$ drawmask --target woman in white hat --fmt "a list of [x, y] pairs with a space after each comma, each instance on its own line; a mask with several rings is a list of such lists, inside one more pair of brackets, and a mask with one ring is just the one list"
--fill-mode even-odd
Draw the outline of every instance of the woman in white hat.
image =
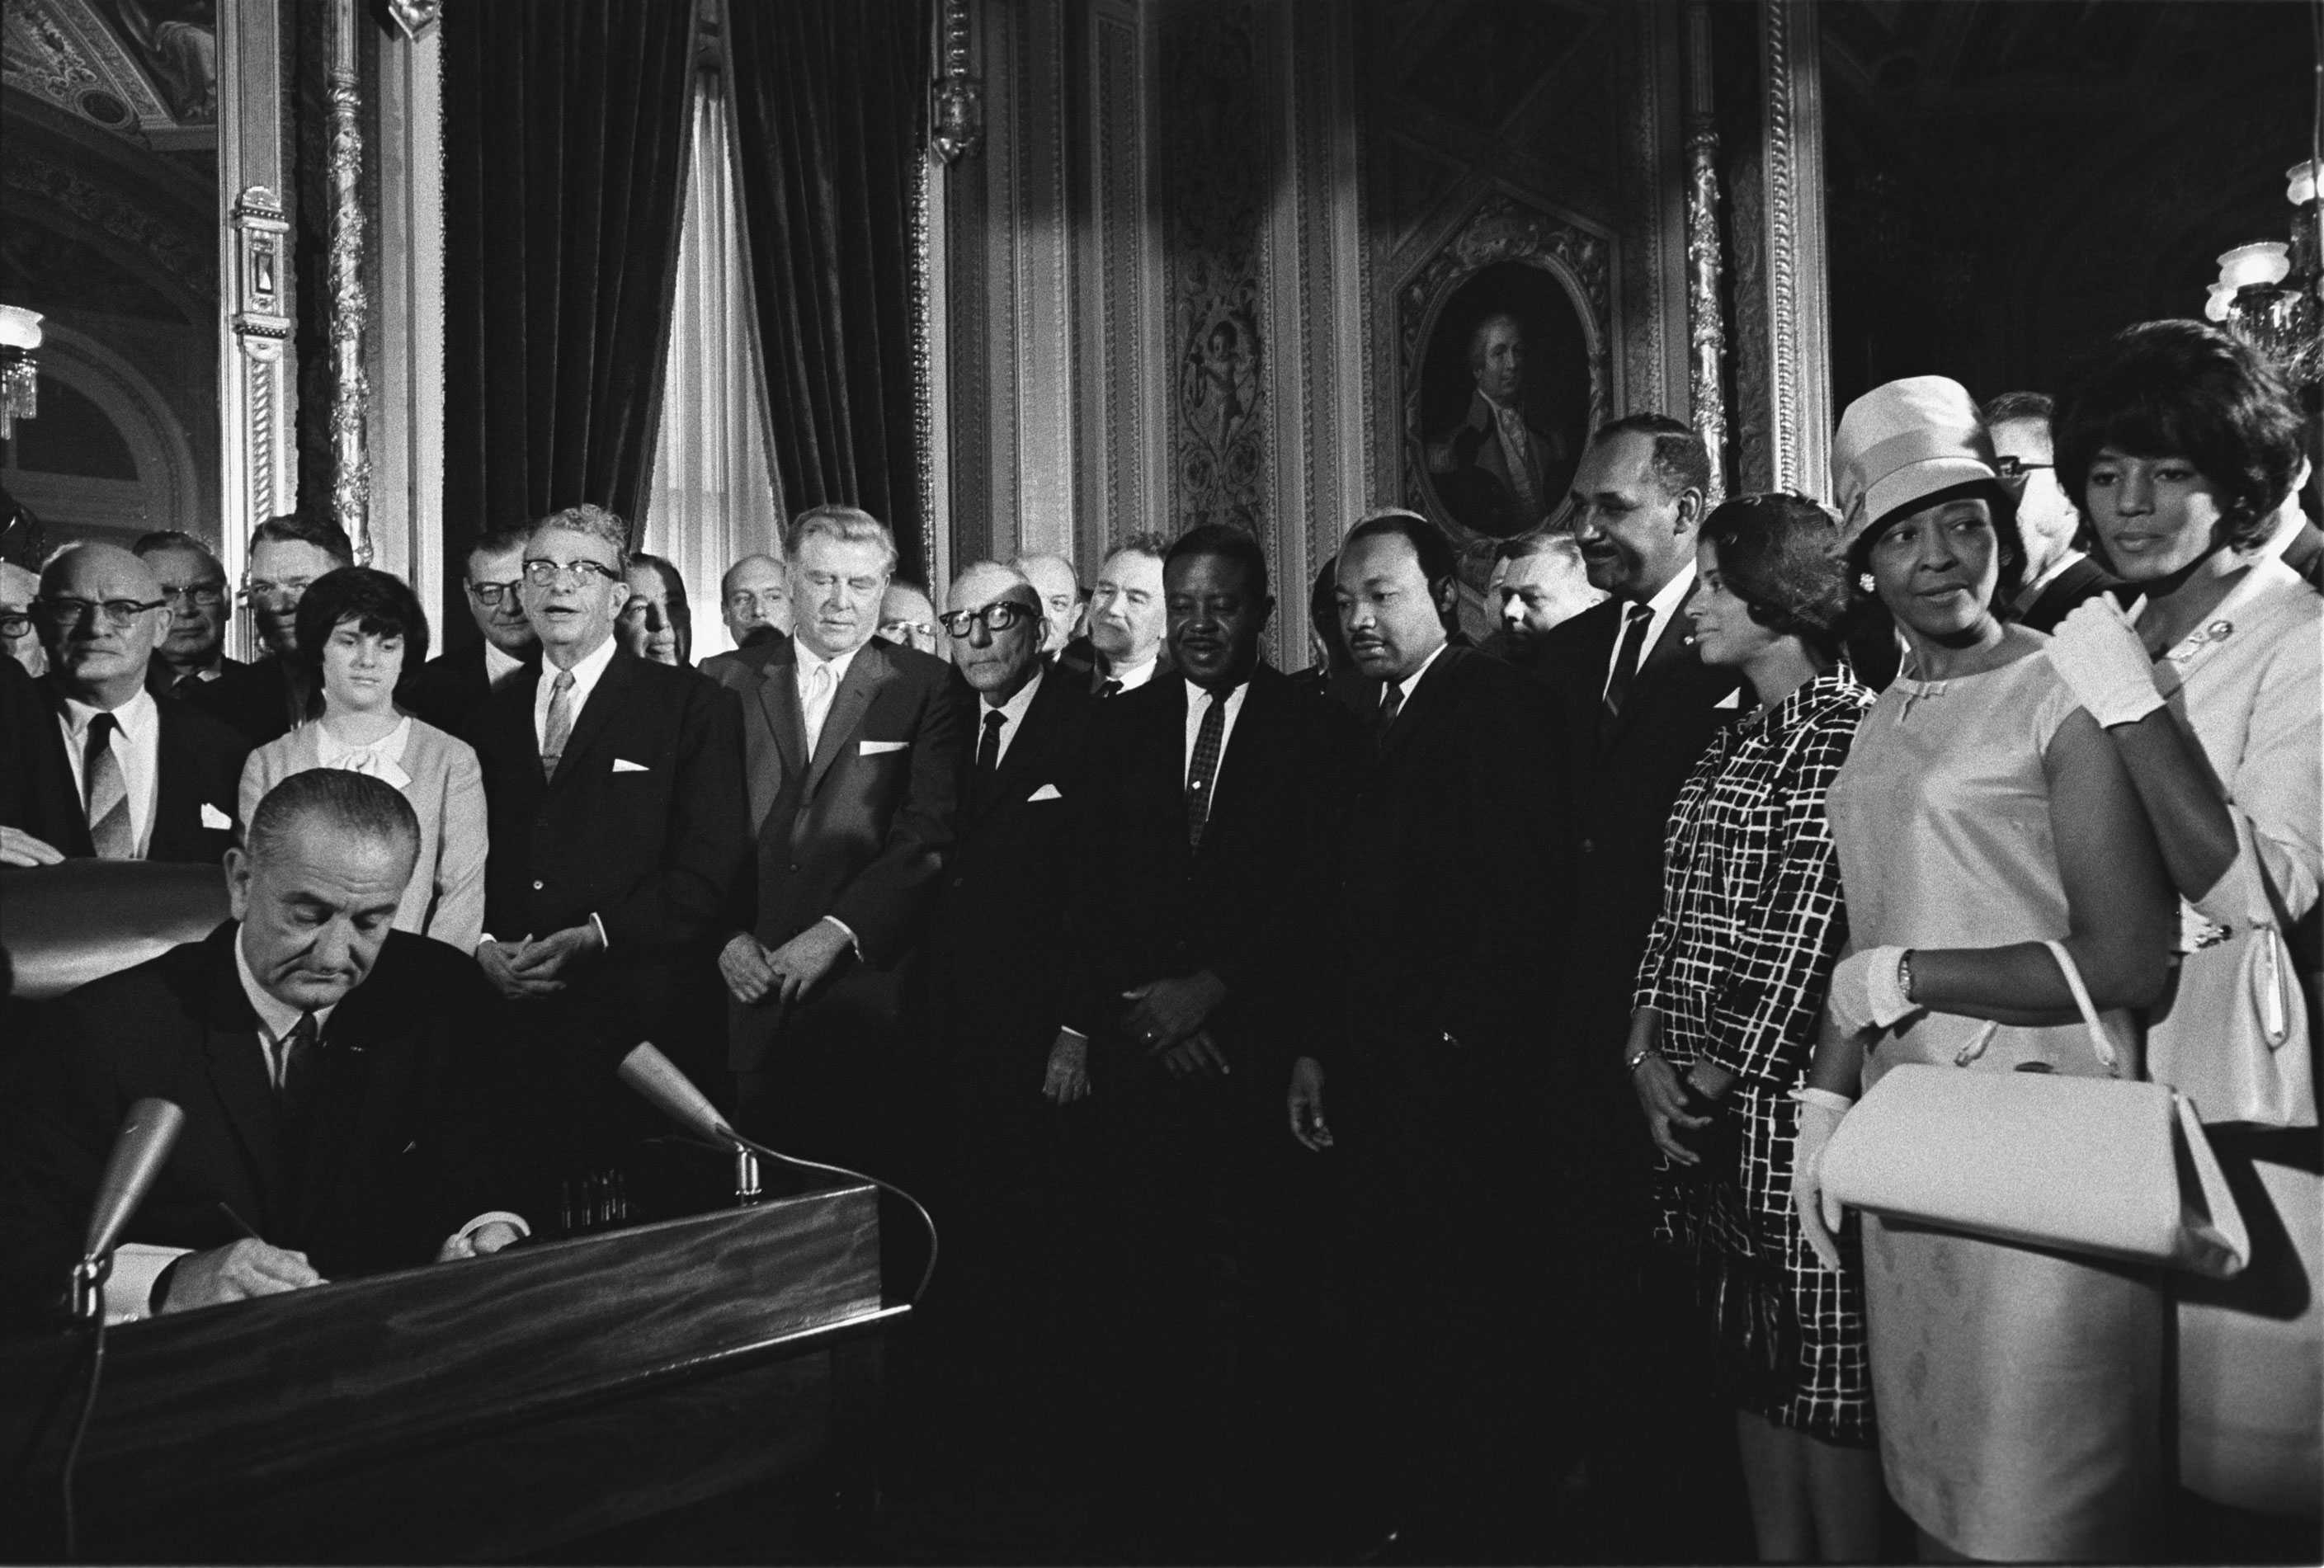
[[[2282, 1223], [2252, 1226], [2260, 1250], [2237, 1281], [2190, 1287], [2180, 1315], [2181, 1480], [2192, 1490], [2232, 1506], [2316, 1517], [2324, 1452], [2324, 1177], [2319, 1177], [2310, 1015], [2318, 957], [2318, 892], [2324, 869], [2324, 600], [2277, 556], [2304, 520], [2289, 498], [2302, 465], [2297, 406], [2284, 384], [2246, 345], [2200, 322], [2157, 320], [2120, 333], [2060, 410], [2059, 480], [2082, 505], [2110, 569], [2139, 595], [2128, 615], [2105, 596], [2082, 604], [2059, 626], [2049, 658], [2115, 745], [2152, 817], [2180, 904], [2181, 972], [2148, 1025], [2148, 1067], [2192, 1098], [2224, 1163], [2247, 1172], [2246, 1210], [2263, 1191]], [[2276, 1305], [2305, 1299], [2304, 1314]]]
[[[2136, 1071], [2136, 1036], [2127, 1011], [2155, 998], [2166, 976], [2172, 905], [2155, 842], [2118, 755], [2045, 657], [2046, 638], [1996, 618], [2023, 556], [1987, 438], [1966, 390], [1943, 377], [1917, 377], [1881, 386], [1849, 408], [1834, 446], [1835, 485], [1854, 532], [1849, 562], [1893, 615], [1907, 646], [1902, 673], [1867, 715], [1827, 800], [1850, 925], [1802, 1103], [1794, 1180], [1803, 1228], [1832, 1268], [1840, 1257], [1821, 1212], [1820, 1155], [1858, 1092], [1903, 1062], [2106, 1076], [2048, 941], [2061, 940], [2096, 1002], [2124, 1071]], [[2160, 1274], [1865, 1217], [1863, 1255], [1875, 1407], [1887, 1489], [1921, 1531], [1924, 1556], [2008, 1560], [2126, 1559], [2146, 1549], [2158, 1483], [2164, 1309]]]

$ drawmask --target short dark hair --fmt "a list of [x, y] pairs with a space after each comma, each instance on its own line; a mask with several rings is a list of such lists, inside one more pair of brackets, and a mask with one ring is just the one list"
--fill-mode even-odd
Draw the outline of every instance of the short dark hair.
[[1270, 594], [1270, 577], [1263, 549], [1256, 537], [1245, 530], [1224, 524], [1201, 524], [1187, 530], [1169, 546], [1163, 558], [1165, 569], [1180, 558], [1199, 556], [1215, 556], [1241, 565], [1258, 597], [1264, 599]]
[[2046, 426], [2052, 420], [2055, 411], [2055, 401], [2044, 392], [2020, 390], [2003, 392], [1989, 400], [1981, 410], [1980, 418], [1988, 429], [2000, 423], [2039, 420]]
[[1158, 561], [1166, 559], [1171, 549], [1171, 541], [1160, 532], [1141, 531], [1130, 534], [1110, 547], [1100, 563], [1101, 571], [1104, 561], [1124, 553], [1133, 553], [1151, 557]]
[[337, 627], [353, 620], [362, 632], [402, 637], [404, 670], [408, 675], [426, 661], [429, 632], [425, 613], [415, 594], [399, 576], [372, 567], [346, 567], [318, 576], [301, 597], [296, 610], [297, 659], [314, 678], [309, 701], [310, 714], [320, 714], [323, 698], [319, 678], [322, 651]]
[[1778, 634], [1794, 636], [1827, 661], [1834, 659], [1846, 638], [1856, 604], [1837, 519], [1816, 500], [1793, 493], [1778, 492], [1732, 498], [1713, 510], [1702, 525], [1699, 539], [1712, 547], [1722, 583], [1744, 603], [1753, 621]]
[[1458, 553], [1442, 527], [1417, 513], [1400, 508], [1391, 508], [1370, 514], [1352, 527], [1342, 540], [1341, 556], [1362, 540], [1391, 536], [1403, 538], [1409, 543], [1432, 589], [1445, 578], [1458, 576]]
[[690, 613], [683, 578], [674, 563], [664, 557], [639, 550], [629, 557], [629, 564], [632, 567], [642, 565], [652, 568], [662, 580], [667, 598], [673, 608], [680, 612]]
[[131, 548], [133, 553], [141, 558], [165, 550], [190, 550], [200, 555], [224, 576], [223, 567], [217, 553], [206, 540], [180, 530], [161, 530], [148, 532], [139, 537]]
[[527, 522], [499, 525], [481, 531], [471, 544], [463, 560], [464, 576], [478, 554], [499, 555], [522, 550], [529, 540], [534, 525]]
[[272, 517], [254, 528], [250, 540], [254, 548], [261, 542], [303, 542], [322, 550], [343, 567], [354, 565], [354, 549], [348, 535], [336, 521], [309, 511], [301, 511]]
[[244, 828], [244, 851], [253, 862], [266, 862], [293, 828], [308, 817], [322, 818], [334, 835], [390, 841], [405, 847], [416, 861], [420, 841], [420, 823], [412, 807], [398, 789], [369, 775], [346, 769], [316, 768], [291, 774], [272, 789], [258, 803]]
[[1652, 438], [1650, 466], [1666, 498], [1674, 499], [1689, 489], [1708, 495], [1711, 466], [1707, 449], [1700, 436], [1687, 424], [1665, 414], [1644, 412], [1624, 416], [1600, 427], [1591, 437], [1591, 447], [1626, 434], [1642, 434]]
[[2302, 460], [2300, 410], [2284, 381], [2255, 351], [2231, 335], [2193, 319], [2168, 319], [2135, 324], [2114, 336], [2062, 401], [2054, 431], [2056, 478], [2079, 507], [2083, 502], [2089, 470], [2102, 447], [2141, 457], [2183, 457], [2220, 493], [2226, 543], [2243, 548], [2265, 538], [2273, 514], [2290, 493]]
[[1329, 651], [1326, 673], [1335, 673], [1350, 667], [1351, 660], [1339, 617], [1336, 593], [1336, 554], [1323, 561], [1312, 585], [1309, 606], [1310, 618]]

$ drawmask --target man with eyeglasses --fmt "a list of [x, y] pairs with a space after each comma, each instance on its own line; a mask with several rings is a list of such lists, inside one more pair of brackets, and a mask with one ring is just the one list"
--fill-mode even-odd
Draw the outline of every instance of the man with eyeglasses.
[[793, 633], [705, 661], [702, 672], [740, 695], [756, 872], [754, 891], [718, 956], [729, 996], [729, 1065], [737, 1075], [742, 1130], [790, 1152], [884, 1175], [913, 1149], [908, 1125], [926, 1096], [901, 1048], [901, 1011], [925, 916], [953, 835], [961, 745], [960, 716], [945, 665], [922, 653], [874, 640], [880, 606], [898, 559], [886, 525], [856, 507], [825, 504], [799, 513], [787, 537]]
[[2052, 428], [2054, 402], [2044, 393], [2020, 391], [2003, 393], [1990, 401], [1983, 410], [2005, 487], [2016, 497], [2018, 530], [2026, 556], [2020, 590], [2013, 603], [2018, 623], [2047, 634], [2077, 605], [2103, 591], [2114, 579], [2074, 543], [2082, 523], [2079, 508], [2060, 485], [2055, 475]]
[[539, 652], [539, 642], [521, 599], [522, 563], [530, 523], [487, 530], [469, 549], [464, 575], [464, 595], [479, 639], [431, 659], [405, 681], [398, 695], [399, 703], [421, 720], [462, 739], [490, 695], [517, 675]]
[[270, 519], [254, 530], [243, 595], [252, 609], [267, 656], [201, 686], [189, 699], [242, 733], [254, 749], [280, 737], [306, 718], [311, 686], [300, 662], [288, 657], [297, 650], [296, 610], [303, 593], [318, 576], [354, 563], [353, 548], [346, 533], [330, 518], [302, 512]]
[[651, 1038], [692, 1075], [717, 1062], [720, 1041], [715, 1022], [695, 1038], [681, 1020], [712, 1012], [713, 1001], [682, 994], [689, 981], [709, 992], [712, 951], [743, 862], [742, 773], [735, 699], [688, 669], [643, 660], [619, 646], [614, 623], [629, 596], [627, 523], [587, 503], [554, 512], [535, 524], [523, 549], [521, 598], [542, 652], [486, 698], [470, 734], [482, 765], [489, 821], [485, 927], [476, 955], [487, 978], [515, 1007], [521, 1063], [542, 1114], [540, 1152], [549, 1178], [613, 1163], [634, 1122], [632, 1100], [612, 1077], [613, 1060], [640, 1039]]
[[146, 678], [155, 696], [187, 696], [244, 664], [223, 655], [223, 641], [232, 611], [223, 567], [208, 545], [190, 534], [172, 530], [147, 533], [136, 541], [132, 550], [152, 568], [173, 613], [167, 635], [156, 650]]
[[9, 764], [26, 774], [11, 796], [11, 820], [0, 824], [0, 863], [27, 867], [73, 858], [218, 862], [234, 841], [240, 776], [249, 748], [230, 728], [181, 704], [156, 702], [146, 687], [148, 664], [171, 620], [170, 605], [152, 570], [134, 554], [113, 545], [87, 543], [67, 546], [51, 558], [32, 607], [48, 653], [50, 670], [34, 683], [50, 718], [32, 754]]
[[13, 659], [29, 675], [37, 677], [47, 672], [46, 653], [41, 643], [29, 605], [38, 592], [38, 576], [33, 571], [12, 562], [0, 562], [0, 653]]
[[928, 595], [917, 585], [907, 581], [891, 582], [882, 599], [880, 613], [879, 634], [889, 641], [941, 659], [945, 657], [944, 641], [940, 638], [936, 608]]

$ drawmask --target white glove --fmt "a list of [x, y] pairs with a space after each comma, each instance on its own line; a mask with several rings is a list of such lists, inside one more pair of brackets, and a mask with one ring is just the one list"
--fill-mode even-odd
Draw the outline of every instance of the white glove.
[[1803, 1087], [1792, 1095], [1801, 1107], [1794, 1147], [1792, 1180], [1794, 1204], [1804, 1237], [1824, 1268], [1837, 1274], [1843, 1266], [1835, 1236], [1845, 1214], [1842, 1204], [1821, 1187], [1821, 1164], [1825, 1149], [1854, 1101], [1833, 1092]]
[[1834, 970], [1826, 1008], [1832, 1021], [1849, 1035], [1858, 1035], [1876, 1028], [1887, 1028], [1918, 1009], [1906, 992], [1901, 976], [1901, 962], [1907, 949], [1894, 945], [1858, 950], [1840, 961]]
[[2052, 665], [2082, 706], [2104, 728], [2135, 722], [2165, 703], [2153, 679], [2153, 664], [2136, 632], [2110, 595], [2100, 594], [2075, 607], [2055, 629], [2046, 652]]

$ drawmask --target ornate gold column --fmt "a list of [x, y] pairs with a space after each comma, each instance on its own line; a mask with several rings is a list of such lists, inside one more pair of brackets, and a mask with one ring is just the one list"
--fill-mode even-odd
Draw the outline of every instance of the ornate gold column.
[[1720, 297], [1721, 265], [1719, 219], [1720, 195], [1717, 167], [1719, 143], [1714, 116], [1710, 12], [1707, 0], [1691, 0], [1686, 15], [1686, 50], [1689, 88], [1687, 130], [1688, 178], [1686, 262], [1690, 393], [1692, 424], [1711, 457], [1709, 499], [1713, 505], [1725, 497], [1727, 418], [1722, 383], [1725, 334]]
[[356, 562], [368, 565], [373, 554], [369, 514], [370, 468], [367, 429], [369, 390], [362, 343], [370, 311], [364, 273], [365, 226], [360, 188], [364, 147], [356, 60], [357, 14], [355, 0], [333, 0], [328, 97], [331, 207], [328, 226], [328, 319], [331, 343], [331, 429], [333, 461], [333, 512], [353, 543]]

